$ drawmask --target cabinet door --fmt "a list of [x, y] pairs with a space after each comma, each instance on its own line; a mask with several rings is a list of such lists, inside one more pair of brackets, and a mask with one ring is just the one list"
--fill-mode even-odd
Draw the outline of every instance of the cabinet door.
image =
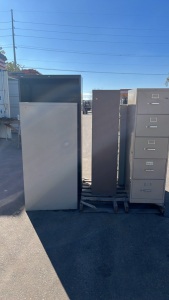
[[112, 195], [116, 194], [117, 170], [117, 162], [118, 140], [119, 113], [120, 94], [119, 90], [93, 90], [92, 116], [92, 194], [105, 196]]
[[26, 210], [46, 210], [69, 209], [77, 209], [77, 104], [57, 103], [20, 103], [21, 130], [22, 138], [23, 167], [24, 173], [24, 185]]
[[167, 159], [168, 155], [168, 138], [164, 138], [148, 137], [149, 138], [136, 137], [135, 139], [134, 154], [134, 158], [162, 158]]
[[146, 90], [142, 89], [144, 90], [138, 90], [137, 99], [137, 114], [169, 114], [169, 89], [150, 89]]

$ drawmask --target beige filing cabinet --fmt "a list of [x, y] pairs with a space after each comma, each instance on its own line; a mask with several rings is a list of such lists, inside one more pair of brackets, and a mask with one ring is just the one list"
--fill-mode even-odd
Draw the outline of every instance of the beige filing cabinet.
[[169, 89], [138, 89], [129, 91], [128, 96], [127, 127], [127, 139], [126, 162], [126, 180], [125, 185], [128, 195], [130, 203], [149, 203], [160, 204], [164, 203], [165, 186], [168, 157], [169, 133]]

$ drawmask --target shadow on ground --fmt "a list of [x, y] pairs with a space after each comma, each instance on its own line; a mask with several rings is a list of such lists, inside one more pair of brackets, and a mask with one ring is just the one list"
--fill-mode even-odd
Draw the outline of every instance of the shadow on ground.
[[25, 208], [24, 201], [24, 195], [22, 190], [21, 192], [19, 192], [10, 196], [11, 197], [4, 198], [1, 200], [0, 201], [0, 216], [4, 216], [4, 215], [8, 216], [12, 215], [15, 216], [20, 215]]
[[71, 300], [84, 300], [88, 299], [92, 300], [101, 299], [107, 300], [114, 299], [135, 299], [139, 300], [150, 299], [166, 300], [169, 296], [169, 221], [168, 217], [152, 214], [142, 214], [138, 215], [126, 214], [105, 214], [107, 213], [93, 214], [81, 213], [77, 211], [39, 211], [37, 212], [28, 212], [29, 217], [55, 270], [61, 281], [63, 286]]
[[[166, 212], [164, 216], [157, 214], [115, 214], [101, 213], [97, 214], [81, 213], [77, 211], [40, 211], [28, 212], [28, 215], [41, 242], [63, 286], [71, 300], [110, 300], [114, 299], [123, 300], [160, 300], [165, 300], [169, 299], [169, 202], [169, 194], [167, 191], [165, 195], [166, 201]], [[0, 157], [1, 161], [0, 184], [0, 215], [19, 215], [22, 211], [24, 207], [21, 149], [17, 149], [17, 141], [11, 142], [0, 141]], [[17, 230], [16, 235], [20, 233], [18, 227], [13, 227]], [[25, 229], [25, 240], [29, 238]]]
[[0, 172], [0, 216], [7, 215], [19, 215], [23, 211], [24, 207], [24, 198], [23, 181], [22, 158], [22, 153], [21, 149], [18, 149], [17, 138], [17, 134], [12, 133], [12, 140], [0, 139], [0, 159], [1, 163]]

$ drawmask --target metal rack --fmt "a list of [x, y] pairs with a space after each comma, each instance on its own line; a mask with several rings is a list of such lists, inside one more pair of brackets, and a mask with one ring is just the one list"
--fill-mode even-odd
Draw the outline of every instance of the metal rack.
[[156, 204], [141, 204], [137, 203], [135, 204], [129, 203], [129, 200], [126, 192], [124, 188], [117, 185], [117, 190], [116, 195], [112, 196], [107, 196], [93, 195], [91, 191], [92, 181], [88, 179], [84, 178], [82, 181], [82, 191], [80, 203], [79, 208], [81, 212], [88, 212], [88, 213], [92, 212], [96, 213], [97, 212], [120, 213], [154, 213], [160, 213], [164, 214], [165, 210], [165, 206], [164, 205]]

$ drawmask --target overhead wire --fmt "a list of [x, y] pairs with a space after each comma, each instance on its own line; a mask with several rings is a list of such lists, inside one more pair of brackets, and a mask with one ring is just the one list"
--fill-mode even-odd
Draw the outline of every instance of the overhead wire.
[[143, 28], [145, 29], [138, 28], [116, 27], [111, 27], [95, 26], [91, 26], [77, 25], [65, 24], [51, 23], [35, 22], [19, 21], [15, 20], [14, 22], [20, 23], [31, 24], [41, 25], [56, 26], [66, 27], [81, 28], [88, 28], [92, 29], [90, 28], [99, 29], [111, 29], [115, 30], [113, 29], [122, 30], [131, 30], [138, 31], [136, 30], [142, 31], [146, 30], [147, 31], [169, 31], [168, 29], [153, 29]]
[[81, 42], [90, 42], [94, 43], [98, 42], [103, 43], [120, 44], [161, 44], [159, 45], [164, 44], [169, 44], [169, 43], [165, 43], [151, 42], [129, 42], [124, 41], [120, 42], [109, 41], [101, 40], [103, 41], [95, 40], [88, 40], [70, 39], [65, 38], [51, 37], [38, 36], [20, 35], [16, 34], [15, 36], [23, 37], [28, 38], [37, 38], [35, 39], [43, 38], [41, 39], [62, 40], [72, 41]]
[[[109, 13], [90, 12], [72, 12], [68, 11], [70, 12], [56, 11], [34, 11], [30, 10], [32, 11], [25, 10], [27, 11], [21, 10], [15, 10], [15, 12], [18, 12], [33, 13], [31, 12], [36, 13], [47, 13], [62, 14], [77, 15], [75, 14], [80, 15], [104, 15], [117, 16], [118, 18], [118, 15], [117, 14]], [[151, 16], [152, 18], [152, 15], [149, 14], [145, 15], [147, 14], [132, 14], [134, 15], [130, 14], [126, 14], [127, 13], [123, 14], [120, 14], [120, 16], [125, 16], [134, 17], [132, 16], [136, 17], [138, 16], [143, 17], [147, 17], [145, 16], [149, 17]], [[166, 15], [156, 15], [154, 14], [153, 16], [156, 17], [168, 17], [167, 13]]]
[[11, 38], [12, 35], [13, 34], [9, 35], [0, 36], [1, 38], [5, 37], [9, 37], [10, 36]]
[[0, 30], [11, 30], [11, 28], [1, 28]]
[[63, 31], [53, 30], [49, 30], [37, 29], [27, 28], [23, 28], [15, 27], [16, 30], [24, 30], [35, 31], [52, 32], [66, 34], [75, 34], [82, 35], [80, 34], [86, 35], [97, 36], [101, 35], [102, 36], [111, 36], [116, 37], [114, 36], [127, 37], [139, 37], [137, 38], [144, 37], [162, 37], [166, 38], [168, 36], [154, 36], [156, 35], [151, 36], [147, 35], [147, 36], [130, 35], [122, 34], [124, 35], [114, 34], [109, 34], [99, 33], [95, 33], [79, 32]]
[[9, 44], [3, 45], [1, 44], [0, 46], [4, 48], [4, 47], [9, 46], [13, 46], [13, 44]]
[[73, 53], [85, 55], [99, 55], [104, 56], [104, 55], [108, 56], [127, 57], [154, 57], [169, 57], [169, 55], [147, 55], [129, 54], [120, 54], [108, 53], [90, 52], [76, 51], [60, 49], [47, 48], [37, 47], [26, 45], [17, 45], [18, 48], [23, 48], [35, 50], [46, 51], [60, 52], [69, 53]]
[[[58, 60], [60, 61], [46, 60], [39, 60], [19, 58], [19, 61], [23, 61], [36, 62], [43, 62], [56, 63], [71, 64], [75, 64], [92, 65], [104, 65], [115, 66], [113, 65], [122, 66], [127, 65], [131, 66], [131, 65], [131, 64], [118, 64], [103, 63], [95, 62], [96, 63], [90, 62], [91, 63], [84, 62], [80, 62], [66, 61], [62, 61]], [[160, 64], [160, 65], [155, 64], [157, 65], [151, 64], [132, 64], [132, 65], [133, 65], [136, 66], [156, 66], [154, 67], [158, 66], [161, 67], [159, 66], [164, 66], [168, 67], [169, 65], [164, 65]], [[8, 58], [8, 60], [13, 60], [13, 58]]]
[[[169, 57], [169, 55], [148, 55], [126, 54], [121, 54], [90, 52], [76, 51], [59, 49], [55, 49], [30, 46], [22, 45], [17, 45], [18, 48], [22, 48], [45, 51], [51, 51], [68, 53], [72, 53], [88, 55], [99, 55], [114, 56], [127, 57], [125, 56], [134, 57]], [[17, 28], [17, 27], [14, 29], [19, 30], [24, 30], [48, 32], [52, 32], [66, 34], [91, 35], [89, 36], [108, 36], [117, 37], [115, 36], [124, 37], [155, 37], [166, 38], [166, 36], [150, 36], [152, 35], [145, 36], [141, 35], [141, 36], [136, 35], [116, 34], [111, 34], [80, 32], [69, 32], [54, 30], [33, 29], [31, 28]], [[169, 30], [153, 29], [137, 29], [125, 28], [105, 27], [74, 25], [55, 24], [43, 23], [33, 22], [15, 21], [18, 23], [26, 23], [44, 25], [52, 25], [65, 27], [84, 28], [90, 28], [107, 29], [140, 30], [144, 30], [149, 31], [147, 30], [156, 31], [169, 31]], [[128, 73], [99, 71], [69, 70], [58, 69], [40, 68], [37, 67], [36, 69], [59, 71], [68, 72], [82, 72], [104, 74], [112, 74], [131, 75], [160, 75], [165, 76], [168, 74], [138, 73]], [[148, 43], [134, 42], [127, 42], [99, 41], [83, 40], [69, 39], [50, 37], [39, 37], [33, 36], [17, 35], [15, 35], [19, 37], [47, 39], [52, 39], [65, 40], [81, 42], [91, 42], [114, 43], [112, 44], [117, 43], [122, 44], [120, 43], [149, 44], [169, 44], [169, 43], [152, 43], [146, 42]], [[9, 45], [4, 45], [3, 48], [13, 48], [8, 46], [11, 46]], [[0, 30], [11, 30], [11, 28], [4, 28]], [[1, 23], [11, 23], [10, 21], [8, 22], [0, 22]], [[3, 37], [11, 36], [12, 35], [7, 35], [5, 36], [0, 36]], [[37, 61], [39, 60], [34, 60]], [[31, 67], [26, 67], [29, 68]]]
[[[56, 63], [71, 64], [75, 64], [92, 65], [104, 65], [115, 66], [113, 65], [122, 66], [127, 65], [131, 66], [131, 65], [131, 64], [117, 64], [104, 63], [100, 63], [98, 62], [94, 63], [90, 62], [91, 63], [81, 62], [72, 62], [72, 61], [70, 62], [64, 61], [42, 60], [37, 60], [27, 59], [19, 58], [19, 61], [23, 61], [36, 62], [43, 62]], [[161, 67], [159, 66], [164, 66], [168, 67], [169, 65], [164, 65], [160, 64], [160, 65], [155, 64], [157, 65], [151, 64], [153, 65], [145, 64], [132, 64], [132, 65], [133, 65], [136, 66], [156, 66], [154, 67], [158, 66]], [[9, 58], [8, 60], [13, 60], [13, 58]]]
[[[162, 74], [154, 73], [140, 73], [124, 72], [114, 72], [100, 71], [96, 71], [80, 70], [67, 70], [69, 69], [65, 70], [61, 69], [56, 68], [58, 69], [44, 68], [38, 67], [34, 67], [36, 69], [42, 70], [55, 71], [72, 72], [89, 73], [106, 74], [111, 74], [128, 75], [149, 75], [162, 76], [166, 76], [167, 74], [168, 73], [163, 74], [161, 73]], [[29, 66], [26, 66], [22, 69], [27, 68], [33, 68]]]

